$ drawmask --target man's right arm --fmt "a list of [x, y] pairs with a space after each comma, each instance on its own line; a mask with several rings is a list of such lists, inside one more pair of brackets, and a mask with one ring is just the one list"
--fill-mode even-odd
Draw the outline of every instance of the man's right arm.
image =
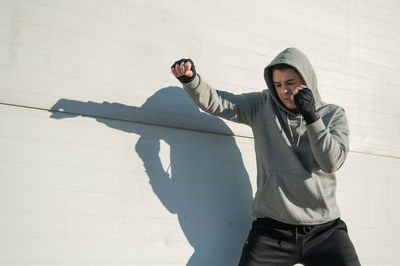
[[[201, 109], [206, 112], [229, 120], [249, 124], [253, 119], [256, 111], [261, 104], [261, 100], [263, 96], [262, 92], [254, 93], [249, 93], [237, 95], [229, 92], [217, 90], [212, 87], [208, 84], [198, 75], [196, 73], [193, 62], [188, 59], [183, 59], [176, 62], [171, 68], [172, 73], [180, 80], [186, 92]], [[189, 78], [189, 82], [182, 81], [182, 78]]]

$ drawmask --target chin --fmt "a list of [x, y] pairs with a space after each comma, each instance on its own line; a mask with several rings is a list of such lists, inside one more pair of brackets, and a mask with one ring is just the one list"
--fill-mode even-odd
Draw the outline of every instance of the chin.
[[296, 110], [296, 106], [294, 105], [285, 105], [286, 107], [292, 111], [295, 111]]

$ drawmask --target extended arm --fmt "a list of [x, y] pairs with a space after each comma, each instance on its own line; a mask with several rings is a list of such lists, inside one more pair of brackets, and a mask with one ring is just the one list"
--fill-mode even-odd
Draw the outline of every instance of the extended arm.
[[188, 94], [199, 107], [205, 112], [230, 120], [247, 124], [253, 119], [255, 112], [260, 104], [262, 95], [261, 93], [249, 93], [237, 95], [224, 91], [216, 90], [208, 84], [198, 75], [197, 75], [192, 61], [188, 59], [183, 59], [176, 62], [171, 69], [173, 74], [180, 80], [183, 85], [183, 87]]

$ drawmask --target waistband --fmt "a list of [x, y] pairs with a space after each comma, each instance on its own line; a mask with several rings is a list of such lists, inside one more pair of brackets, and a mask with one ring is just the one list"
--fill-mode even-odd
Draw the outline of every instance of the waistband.
[[283, 229], [287, 229], [304, 228], [312, 228], [320, 226], [328, 225], [334, 223], [339, 220], [340, 220], [340, 218], [327, 222], [319, 224], [311, 225], [299, 225], [289, 224], [278, 221], [271, 218], [257, 218], [256, 222], [257, 221], [258, 221], [266, 225], [268, 225], [277, 228]]
[[328, 227], [333, 224], [340, 220], [340, 218], [338, 218], [332, 221], [325, 223], [313, 225], [296, 225], [284, 223], [270, 218], [257, 218], [256, 223], [258, 223], [262, 224], [262, 226], [272, 227], [272, 228], [285, 230], [293, 232], [293, 234], [296, 240], [296, 244], [298, 241], [299, 235], [303, 235], [307, 234], [313, 230], [314, 228], [327, 226]]

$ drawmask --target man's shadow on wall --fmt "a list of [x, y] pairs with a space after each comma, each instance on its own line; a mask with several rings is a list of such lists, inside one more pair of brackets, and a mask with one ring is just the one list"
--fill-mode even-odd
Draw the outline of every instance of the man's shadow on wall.
[[[172, 213], [176, 213], [181, 227], [187, 239], [195, 250], [187, 265], [194, 266], [214, 265], [223, 266], [237, 265], [243, 244], [248, 232], [252, 218], [251, 213], [252, 190], [247, 172], [244, 166], [240, 152], [229, 128], [221, 119], [202, 113], [181, 88], [175, 87], [167, 87], [160, 90], [153, 95], [140, 107], [129, 106], [117, 103], [109, 103], [83, 102], [65, 99], [60, 99], [51, 109], [53, 119], [70, 118], [80, 115], [92, 117], [111, 128], [140, 135], [139, 139], [135, 146], [136, 151], [142, 160], [154, 192], [165, 207]], [[165, 169], [160, 158], [160, 140], [170, 145], [170, 162], [169, 169]], [[149, 122], [153, 124], [163, 124], [180, 128], [190, 128], [205, 129], [217, 132], [223, 132], [223, 134], [211, 134], [172, 129], [161, 126], [145, 125]], [[127, 123], [123, 121], [135, 121], [140, 123]]]

